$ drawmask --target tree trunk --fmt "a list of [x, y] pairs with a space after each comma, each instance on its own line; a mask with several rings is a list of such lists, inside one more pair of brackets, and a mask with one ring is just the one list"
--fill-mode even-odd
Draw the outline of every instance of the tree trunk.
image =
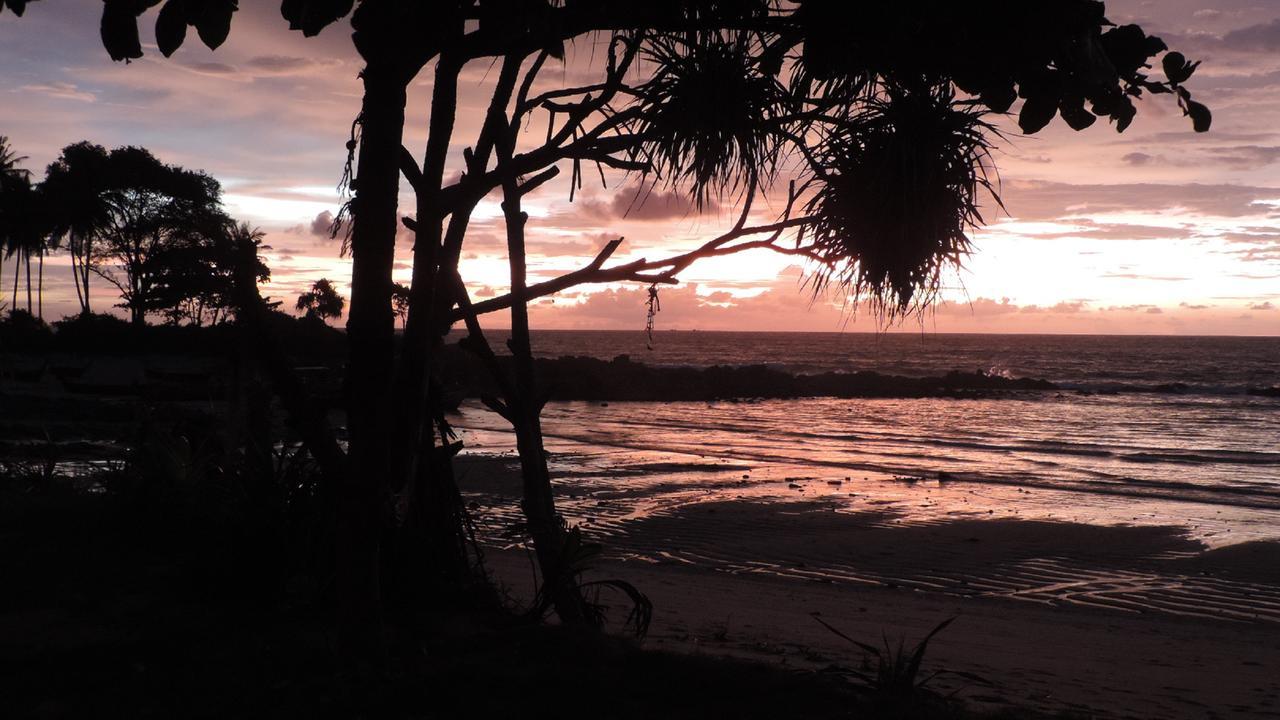
[[439, 253], [444, 215], [439, 199], [450, 141], [453, 135], [457, 104], [457, 81], [462, 67], [445, 54], [438, 61], [433, 89], [428, 143], [416, 190], [416, 226], [410, 300], [396, 382], [397, 413], [393, 488], [399, 495], [403, 525], [398, 534], [401, 546], [396, 551], [398, 582], [413, 595], [421, 590], [427, 571], [449, 583], [465, 582], [470, 570], [461, 498], [457, 491], [452, 470], [452, 452], [443, 436], [439, 449], [435, 444], [439, 400], [438, 383], [433, 383], [434, 355], [441, 343], [438, 333], [439, 320], [435, 312], [437, 294], [444, 290], [439, 281]]
[[143, 305], [144, 293], [140, 277], [140, 270], [129, 270], [130, 266], [125, 265], [130, 287], [130, 295], [126, 302], [130, 312], [131, 323], [136, 327], [141, 327], [145, 325], [145, 311]]
[[81, 282], [83, 290], [83, 315], [87, 316], [91, 314], [90, 297], [89, 288], [92, 253], [92, 238], [84, 238], [81, 256], [81, 271], [82, 275]]
[[43, 275], [44, 253], [43, 246], [40, 250], [38, 265], [39, 270], [38, 275], [37, 302], [37, 315], [39, 319], [43, 320]]
[[[513, 177], [503, 182], [504, 197], [502, 205], [506, 221], [512, 297], [516, 298], [511, 307], [511, 337], [509, 344], [514, 366], [514, 394], [509, 398], [511, 421], [515, 430], [523, 480], [522, 507], [543, 576], [543, 591], [554, 606], [558, 617], [567, 624], [581, 624], [587, 621], [586, 607], [575, 583], [574, 571], [564, 555], [566, 543], [564, 523], [556, 511], [540, 422], [542, 402], [537, 390], [531, 346], [527, 301], [522, 298], [527, 286], [527, 267], [525, 247], [525, 226], [528, 216], [520, 208], [521, 198], [517, 180]], [[500, 150], [500, 161], [509, 161], [514, 140], [512, 136], [510, 145]]]
[[352, 206], [354, 222], [351, 244], [353, 260], [350, 310], [347, 327], [350, 355], [347, 373], [348, 386], [349, 468], [339, 489], [336, 540], [337, 588], [342, 642], [347, 652], [371, 659], [381, 654], [381, 608], [379, 566], [379, 540], [382, 508], [392, 448], [392, 406], [390, 388], [393, 366], [394, 319], [391, 308], [392, 280], [399, 191], [399, 157], [403, 133], [407, 80], [393, 69], [370, 65], [362, 73], [365, 91], [361, 115], [361, 143], [355, 178], [356, 190]]
[[68, 246], [70, 257], [74, 285], [77, 295], [77, 300], [82, 312], [84, 312], [85, 302], [81, 287], [80, 274], [78, 261], [77, 240], [73, 233], [69, 239]]
[[31, 274], [30, 250], [24, 250], [25, 281], [26, 281], [27, 311], [30, 315], [34, 311]]

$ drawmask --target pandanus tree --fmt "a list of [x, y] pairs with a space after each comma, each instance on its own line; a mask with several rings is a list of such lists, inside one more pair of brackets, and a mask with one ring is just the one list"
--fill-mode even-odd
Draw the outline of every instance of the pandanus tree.
[[[694, 261], [758, 247], [791, 253], [814, 263], [816, 284], [840, 283], [891, 316], [923, 307], [939, 285], [942, 271], [964, 258], [985, 190], [994, 190], [988, 153], [997, 117], [1015, 109], [1020, 130], [1034, 134], [1058, 116], [1078, 131], [1105, 117], [1121, 132], [1132, 122], [1143, 94], [1172, 94], [1197, 131], [1207, 129], [1210, 116], [1183, 85], [1196, 67], [1136, 26], [1112, 27], [1096, 0], [969, 0], [965, 2], [850, 3], [845, 0], [665, 0], [632, 4], [607, 0], [284, 0], [280, 9], [291, 28], [310, 36], [349, 16], [364, 92], [348, 151], [351, 276], [348, 447], [343, 451], [309, 407], [284, 365], [264, 355], [269, 373], [327, 475], [338, 484], [337, 587], [345, 637], [352, 650], [377, 637], [381, 589], [468, 572], [465, 512], [454, 485], [450, 459], [459, 447], [442, 412], [435, 360], [445, 332], [458, 321], [467, 325], [467, 345], [493, 369], [501, 394], [486, 401], [516, 428], [524, 485], [523, 508], [541, 570], [544, 599], [570, 623], [593, 618], [576, 573], [585, 544], [557, 515], [537, 417], [548, 396], [533, 371], [527, 305], [541, 297], [587, 282], [671, 283]], [[568, 168], [571, 198], [587, 177], [584, 167], [685, 193], [698, 204], [732, 198], [742, 207], [732, 228], [687, 252], [666, 258], [609, 264], [621, 240], [611, 241], [581, 270], [536, 283], [528, 278], [525, 198]], [[458, 268], [472, 212], [489, 193], [500, 194], [506, 229], [511, 291], [473, 304]], [[237, 4], [234, 0], [165, 0], [155, 18], [156, 45], [168, 56], [182, 44], [190, 26], [211, 49], [226, 39]], [[402, 350], [394, 347], [393, 270], [402, 176], [414, 191], [412, 278]], [[101, 24], [104, 46], [116, 61], [142, 56], [137, 19], [160, 0], [105, 0]], [[475, 138], [457, 159], [461, 77], [472, 63], [497, 66]], [[416, 153], [403, 145], [410, 84], [426, 70], [432, 74], [428, 140]], [[501, 364], [485, 340], [479, 318], [497, 310], [511, 312], [511, 367]], [[567, 73], [544, 73], [576, 39], [607, 47]], [[763, 196], [778, 198], [776, 216], [760, 218]], [[1152, 76], [1148, 65], [1162, 54], [1163, 79]], [[563, 82], [585, 73], [595, 78], [574, 87]], [[545, 133], [527, 131], [534, 119], [545, 120]], [[0, 0], [19, 12], [25, 3]], [[259, 307], [252, 292], [241, 301]]]

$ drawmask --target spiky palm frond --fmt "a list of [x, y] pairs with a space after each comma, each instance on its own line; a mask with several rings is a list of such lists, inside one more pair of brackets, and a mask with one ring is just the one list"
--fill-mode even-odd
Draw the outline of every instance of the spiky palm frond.
[[51, 216], [46, 200], [39, 187], [31, 184], [30, 175], [24, 172], [6, 171], [12, 173], [0, 179], [0, 254], [7, 258], [16, 255], [26, 259], [38, 256], [46, 250]]
[[12, 180], [30, 180], [30, 171], [18, 166], [27, 160], [27, 156], [19, 156], [13, 149], [7, 136], [0, 135], [0, 182]]
[[892, 85], [848, 114], [818, 146], [807, 212], [816, 219], [807, 231], [812, 250], [823, 260], [821, 268], [813, 280], [816, 292], [833, 282], [851, 289], [856, 301], [868, 301], [878, 315], [891, 320], [922, 310], [936, 299], [944, 271], [961, 266], [971, 247], [968, 231], [983, 222], [979, 195], [985, 190], [1000, 205], [990, 157], [991, 140], [999, 134], [972, 105], [957, 101], [949, 84], [935, 84], [909, 89]]
[[773, 76], [762, 71], [754, 55], [754, 41], [744, 33], [696, 38], [665, 36], [651, 40], [646, 46], [645, 57], [657, 66], [654, 76], [638, 88], [639, 121], [631, 127], [641, 140], [637, 154], [668, 185], [689, 191], [700, 209], [712, 198], [767, 184], [775, 172], [784, 135], [779, 124], [793, 101]]

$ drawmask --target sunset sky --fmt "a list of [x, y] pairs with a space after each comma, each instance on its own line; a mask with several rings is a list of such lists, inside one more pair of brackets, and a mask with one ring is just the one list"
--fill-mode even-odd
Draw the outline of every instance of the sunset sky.
[[[1077, 134], [1058, 121], [1034, 137], [1018, 137], [1011, 118], [1001, 122], [1009, 134], [996, 156], [1007, 214], [988, 208], [989, 226], [975, 234], [977, 252], [923, 325], [928, 331], [1280, 335], [1280, 3], [1255, 0], [1111, 0], [1108, 15], [1115, 23], [1136, 22], [1203, 65], [1189, 84], [1216, 116], [1212, 132], [1196, 136], [1168, 96], [1142, 101], [1137, 122], [1121, 136], [1103, 122]], [[169, 60], [149, 45], [154, 12], [142, 22], [146, 57], [129, 65], [110, 62], [98, 39], [98, 0], [47, 0], [30, 4], [23, 19], [0, 15], [0, 129], [38, 177], [63, 146], [84, 139], [108, 146], [144, 145], [166, 162], [207, 170], [222, 182], [228, 212], [267, 231], [274, 278], [266, 293], [289, 300], [313, 280], [327, 275], [345, 292], [350, 267], [324, 229], [341, 202], [336, 192], [352, 118], [360, 106], [359, 67], [344, 21], [310, 40], [288, 31], [275, 2], [243, 2], [226, 45], [212, 53], [192, 38]], [[532, 262], [537, 279], [581, 266], [610, 238], [627, 237], [618, 258], [657, 257], [691, 247], [732, 222], [731, 204], [699, 216], [677, 198], [657, 192], [638, 208], [613, 177], [607, 189], [591, 182], [571, 205], [566, 182], [552, 183], [529, 200]], [[842, 297], [812, 299], [796, 260], [767, 253], [708, 261], [685, 272], [683, 285], [663, 291], [659, 328], [775, 330], [875, 330], [875, 319], [862, 314], [851, 318]], [[560, 296], [536, 308], [535, 324], [543, 328], [641, 328], [645, 322], [644, 288], [594, 286]], [[496, 203], [485, 203], [473, 224], [462, 272], [481, 298], [501, 291], [506, 268]], [[46, 318], [70, 313], [75, 303], [67, 257], [53, 257], [46, 268]], [[430, 73], [413, 85], [408, 146], [419, 153], [424, 141]], [[486, 67], [475, 66], [465, 77], [463, 111], [481, 108], [493, 77]], [[566, 80], [599, 49], [583, 44], [570, 49], [569, 68], [547, 74]], [[474, 121], [460, 124], [454, 168], [477, 128]], [[401, 245], [397, 276], [408, 279], [408, 238]], [[6, 262], [5, 299], [12, 281]]]

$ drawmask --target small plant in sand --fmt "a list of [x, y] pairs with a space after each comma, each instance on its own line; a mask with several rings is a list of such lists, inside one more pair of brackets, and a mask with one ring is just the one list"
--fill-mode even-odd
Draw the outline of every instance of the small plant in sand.
[[896, 646], [892, 645], [886, 635], [882, 635], [882, 647], [855, 640], [814, 614], [812, 618], [829, 631], [863, 651], [862, 665], [859, 669], [839, 668], [839, 672], [855, 682], [869, 707], [887, 717], [920, 717], [919, 713], [943, 709], [949, 704], [950, 697], [939, 696], [926, 686], [940, 675], [953, 675], [984, 684], [990, 684], [985, 679], [971, 673], [954, 670], [936, 670], [927, 674], [921, 672], [925, 654], [932, 639], [954, 621], [954, 617], [945, 620], [937, 625], [908, 651], [904, 638], [899, 638]]
[[[615, 578], [595, 580], [583, 580], [582, 575], [593, 568], [594, 562], [603, 554], [603, 544], [585, 541], [579, 527], [563, 524], [561, 532], [563, 538], [562, 547], [561, 565], [569, 575], [571, 583], [584, 600], [584, 609], [592, 625], [598, 627], [605, 626], [610, 606], [603, 601], [603, 591], [623, 594], [631, 606], [623, 625], [638, 638], [643, 639], [647, 634], [653, 615], [653, 603], [643, 592], [627, 581]], [[538, 590], [534, 611], [539, 617], [544, 617], [551, 612], [554, 604], [548, 588], [544, 583]]]

